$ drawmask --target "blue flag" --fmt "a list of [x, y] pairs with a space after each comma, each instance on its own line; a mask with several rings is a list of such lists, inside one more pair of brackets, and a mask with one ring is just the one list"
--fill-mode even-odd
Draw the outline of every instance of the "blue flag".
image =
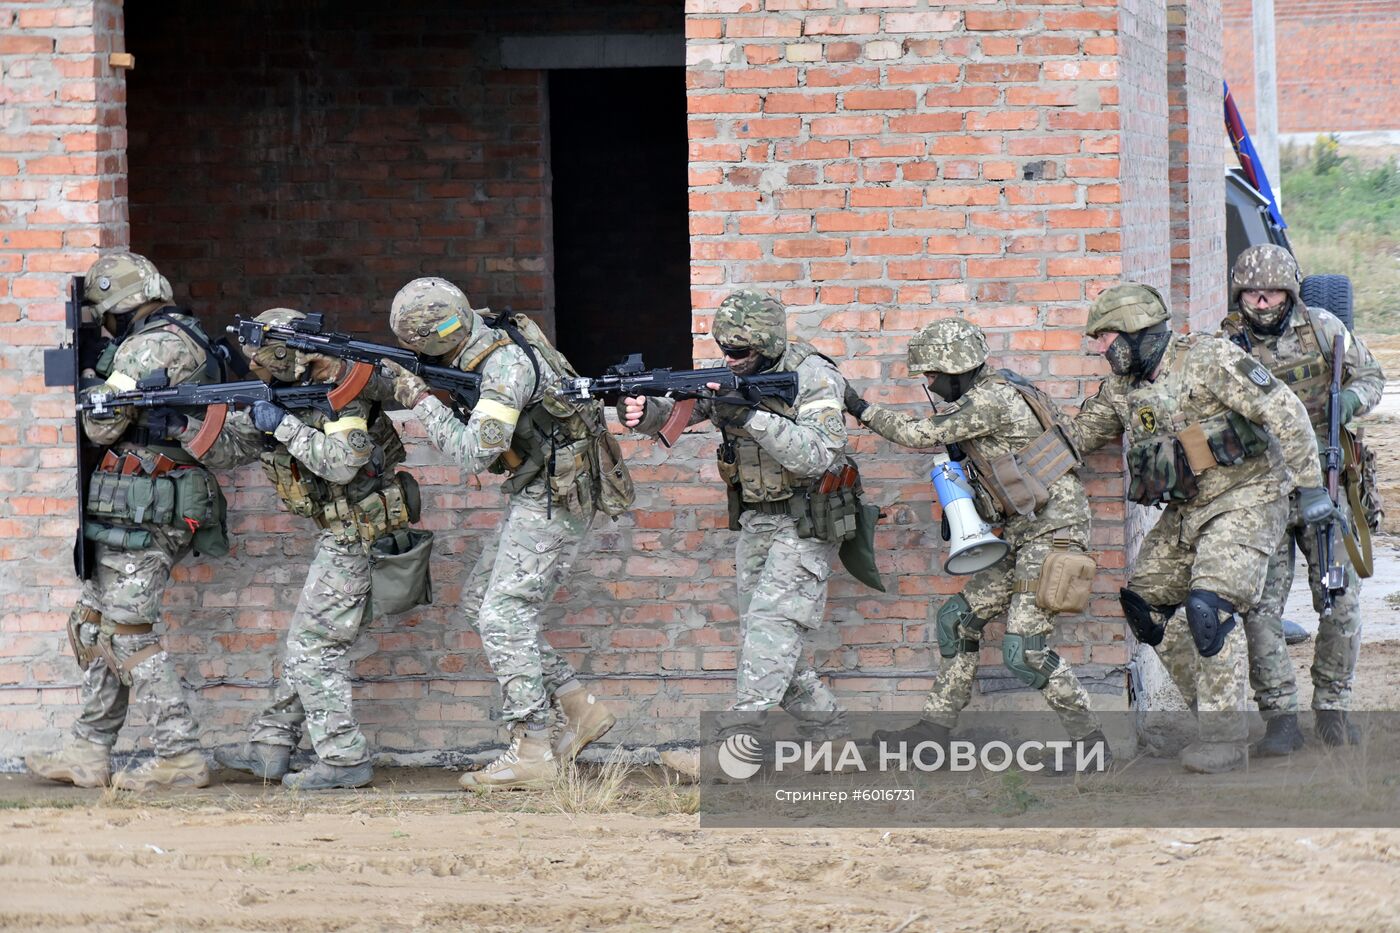
[[1251, 141], [1243, 120], [1234, 101], [1227, 82], [1224, 82], [1224, 115], [1228, 133], [1242, 170], [1252, 185], [1267, 199], [1270, 213], [1275, 223], [1282, 228], [1288, 227], [1278, 207], [1263, 165]]

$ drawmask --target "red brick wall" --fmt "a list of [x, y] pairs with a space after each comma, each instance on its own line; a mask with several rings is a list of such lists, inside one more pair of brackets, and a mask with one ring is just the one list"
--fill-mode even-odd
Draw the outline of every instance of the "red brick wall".
[[[1400, 44], [1400, 3], [1395, 0], [1275, 0], [1275, 35], [1279, 132], [1284, 133], [1320, 133], [1366, 131], [1400, 131], [1400, 60], [1394, 52]], [[1253, 32], [1249, 0], [1224, 0], [1225, 76], [1248, 126], [1255, 127], [1254, 100]]]
[[[988, 329], [996, 364], [1017, 368], [1072, 405], [1097, 385], [1104, 365], [1083, 355], [1080, 331], [1088, 300], [1122, 273], [1166, 285], [1169, 274], [1165, 20], [1162, 8], [1079, 6], [863, 6], [856, 0], [691, 0], [686, 13], [694, 352], [711, 359], [710, 311], [730, 287], [753, 283], [782, 293], [795, 330], [834, 355], [871, 398], [917, 406], [924, 397], [902, 366], [905, 340], [932, 317], [963, 312]], [[533, 242], [546, 178], [528, 119], [538, 75], [496, 78], [479, 53], [492, 47], [410, 3], [363, 31], [313, 36], [296, 14], [239, 43], [243, 58], [200, 45], [189, 76], [141, 92], [169, 113], [170, 130], [146, 114], [131, 153], [149, 167], [133, 180], [133, 243], [148, 250], [197, 305], [226, 314], [283, 299], [341, 309], [384, 304], [406, 277], [443, 271], [492, 302], [508, 295], [547, 308], [547, 245]], [[0, 664], [19, 689], [0, 689], [1, 760], [33, 741], [52, 741], [72, 717], [75, 674], [60, 629], [77, 590], [66, 568], [72, 522], [63, 394], [41, 389], [35, 347], [57, 341], [63, 276], [86, 267], [99, 243], [125, 243], [124, 141], [119, 128], [101, 143], [112, 156], [41, 177], [28, 162], [62, 152], [49, 132], [41, 156], [0, 152], [0, 236], [58, 231], [59, 237], [0, 249], [5, 402], [0, 402], [0, 516], [12, 572], [1, 583]], [[627, 717], [617, 740], [633, 744], [687, 735], [692, 714], [728, 701], [735, 662], [732, 550], [709, 435], [694, 433], [669, 452], [647, 442], [628, 445], [641, 496], [632, 516], [596, 527], [581, 568], [552, 614], [551, 636]], [[488, 741], [495, 689], [476, 642], [455, 613], [466, 558], [498, 518], [499, 491], [466, 483], [409, 429], [412, 467], [423, 481], [438, 542], [437, 607], [407, 619], [375, 620], [356, 649], [362, 715], [382, 750], [460, 748]], [[238, 545], [229, 559], [183, 564], [166, 602], [167, 642], [190, 685], [207, 743], [233, 740], [266, 694], [278, 641], [303, 577], [310, 539], [304, 524], [280, 511], [260, 474], [246, 470], [228, 479]], [[871, 496], [891, 515], [879, 538], [890, 593], [879, 597], [837, 572], [827, 626], [814, 636], [815, 659], [852, 708], [918, 708], [937, 662], [929, 630], [938, 601], [962, 582], [938, 575], [944, 547], [930, 521], [925, 459], [855, 432]], [[1102, 566], [1094, 617], [1061, 620], [1062, 652], [1098, 690], [1119, 696], [1126, 653], [1116, 603], [1125, 537], [1117, 450], [1094, 457], [1095, 542]], [[32, 60], [34, 97], [9, 111], [30, 122], [86, 82], [64, 76], [67, 59], [37, 45], [8, 51], [13, 37], [68, 35], [83, 48], [120, 41], [110, 7], [97, 26], [7, 28], [0, 37], [8, 100], [12, 62]], [[589, 31], [587, 16], [558, 9], [497, 20], [499, 31]], [[95, 87], [111, 110], [76, 107], [91, 128], [109, 111], [120, 127], [122, 79], [106, 76]], [[82, 16], [76, 0], [0, 5], [0, 23], [12, 25], [17, 10]], [[1013, 686], [989, 647], [981, 687], [993, 693]], [[668, 8], [659, 3], [620, 9], [660, 30]], [[521, 227], [487, 211], [493, 197], [513, 198]], [[29, 201], [47, 210], [82, 210], [81, 224], [34, 214]], [[282, 31], [316, 44], [314, 56], [277, 40]]]

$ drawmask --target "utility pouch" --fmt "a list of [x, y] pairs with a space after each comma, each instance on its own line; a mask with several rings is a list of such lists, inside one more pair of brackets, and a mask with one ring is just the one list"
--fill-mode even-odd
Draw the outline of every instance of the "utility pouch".
[[201, 555], [212, 557], [226, 556], [230, 549], [230, 541], [227, 523], [227, 503], [221, 488], [212, 474], [206, 474], [213, 493], [209, 508], [209, 517], [198, 526], [192, 538], [192, 549]]
[[1129, 447], [1126, 458], [1130, 474], [1128, 499], [1142, 505], [1190, 501], [1199, 492], [1196, 475], [1191, 469], [1184, 449], [1176, 436], [1152, 436]]
[[1216, 463], [1228, 466], [1238, 465], [1248, 459], [1264, 453], [1268, 447], [1268, 435], [1243, 416], [1233, 411], [1228, 411], [1222, 415], [1209, 419], [1200, 425], [1206, 436]]
[[1178, 433], [1177, 438], [1185, 453], [1188, 464], [1195, 473], [1200, 474], [1217, 465], [1216, 455], [1201, 424], [1192, 423]]
[[410, 478], [412, 495], [407, 494], [403, 477], [409, 474], [400, 473], [380, 490], [363, 497], [351, 507], [350, 512], [357, 535], [361, 541], [372, 544], [384, 536], [403, 530], [415, 520], [412, 500], [417, 499], [417, 483]]
[[376, 538], [370, 546], [372, 614], [376, 616], [401, 613], [432, 602], [432, 587], [430, 569], [433, 533], [425, 530], [403, 529]]
[[218, 483], [213, 474], [203, 469], [196, 468], [177, 471], [171, 475], [175, 489], [175, 524], [183, 523], [197, 529], [222, 517], [220, 506], [222, 498]]
[[635, 486], [624, 460], [618, 440], [611, 433], [605, 432], [599, 436], [595, 449], [598, 462], [598, 486], [597, 505], [608, 516], [615, 518], [629, 510], [635, 502]]
[[1050, 614], [1068, 613], [1079, 614], [1087, 608], [1096, 571], [1096, 562], [1086, 554], [1064, 548], [1057, 548], [1049, 553], [1043, 563], [1035, 591], [1035, 604]]

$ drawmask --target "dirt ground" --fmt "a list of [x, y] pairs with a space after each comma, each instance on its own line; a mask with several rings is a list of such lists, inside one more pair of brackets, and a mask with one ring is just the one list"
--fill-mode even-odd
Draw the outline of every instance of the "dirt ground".
[[[303, 798], [248, 782], [139, 799], [43, 784], [23, 775], [0, 775], [0, 929], [56, 930], [113, 927], [132, 930], [641, 929], [907, 931], [1007, 929], [1400, 930], [1400, 829], [1009, 829], [701, 830], [694, 789], [671, 786], [655, 774], [639, 773], [609, 791], [596, 772], [580, 786], [482, 798], [455, 790], [455, 775], [441, 771], [385, 771], [373, 790]], [[1378, 575], [1366, 584], [1367, 637], [1357, 677], [1356, 707], [1400, 711], [1400, 538], [1377, 541]], [[1392, 504], [1386, 530], [1400, 531], [1400, 400], [1399, 390], [1368, 420], [1367, 435], [1381, 453], [1382, 484]], [[1389, 373], [1400, 373], [1400, 336], [1367, 339]], [[1306, 704], [1311, 642], [1292, 648]], [[1309, 625], [1305, 590], [1296, 586], [1289, 614]]]

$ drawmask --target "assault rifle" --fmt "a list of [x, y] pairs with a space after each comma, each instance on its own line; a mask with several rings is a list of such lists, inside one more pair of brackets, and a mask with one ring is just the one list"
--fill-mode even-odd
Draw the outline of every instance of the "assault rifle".
[[[1342, 405], [1341, 398], [1345, 348], [1343, 334], [1338, 334], [1334, 339], [1332, 350], [1332, 368], [1328, 402], [1328, 442], [1324, 452], [1325, 485], [1334, 507], [1339, 505], [1339, 480], [1342, 467], [1341, 433]], [[1331, 617], [1334, 595], [1345, 590], [1345, 571], [1336, 557], [1335, 534], [1339, 520], [1335, 515], [1317, 529], [1317, 544], [1322, 576], [1322, 615]]]
[[138, 381], [134, 390], [91, 393], [79, 400], [78, 407], [99, 419], [122, 407], [150, 408], [163, 407], [206, 407], [202, 428], [186, 447], [198, 459], [206, 454], [223, 428], [229, 405], [250, 405], [258, 401], [271, 401], [285, 408], [316, 408], [332, 416], [357, 396], [369, 374], [365, 372], [365, 380], [348, 378], [338, 385], [324, 384], [275, 386], [256, 380], [227, 383], [170, 385], [167, 370], [161, 369]]
[[[778, 399], [790, 405], [795, 401], [798, 390], [797, 373], [789, 372], [740, 377], [726, 367], [695, 370], [647, 369], [640, 354], [631, 354], [623, 362], [608, 368], [603, 376], [565, 379], [551, 392], [564, 401], [579, 402], [595, 398], [610, 401], [629, 396], [665, 397], [679, 400], [657, 435], [667, 447], [672, 446], [689, 422], [697, 399], [716, 399], [726, 392], [725, 402], [730, 403], [733, 395], [747, 400], [732, 399], [734, 404], [748, 404], [754, 407], [764, 398]], [[710, 388], [711, 383], [718, 384], [719, 390]]]
[[254, 348], [262, 346], [267, 340], [278, 341], [293, 349], [337, 358], [355, 363], [354, 372], [362, 372], [365, 380], [386, 361], [394, 362], [423, 379], [432, 388], [449, 392], [457, 406], [472, 409], [480, 398], [480, 374], [464, 372], [454, 367], [436, 364], [408, 349], [364, 341], [340, 333], [324, 331], [323, 314], [312, 313], [299, 320], [283, 324], [272, 324], [241, 318], [227, 329], [241, 345]]

